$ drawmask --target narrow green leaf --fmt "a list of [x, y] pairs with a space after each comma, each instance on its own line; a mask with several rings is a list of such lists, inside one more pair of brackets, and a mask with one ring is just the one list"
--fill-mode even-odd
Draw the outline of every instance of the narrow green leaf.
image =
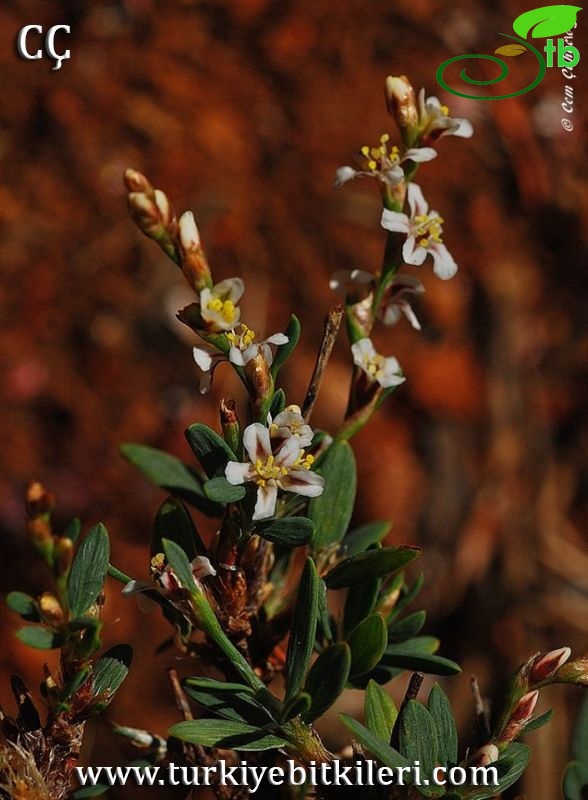
[[352, 678], [366, 673], [373, 669], [379, 662], [386, 648], [387, 640], [387, 630], [385, 621], [381, 615], [376, 613], [365, 618], [354, 630], [347, 640], [353, 657], [350, 672]]
[[440, 645], [440, 640], [432, 636], [417, 636], [400, 643], [389, 644], [386, 650], [387, 654], [414, 654], [416, 655], [436, 653]]
[[287, 517], [257, 522], [255, 526], [255, 532], [267, 540], [286, 547], [292, 547], [303, 546], [311, 543], [314, 537], [316, 528], [314, 523], [308, 518], [295, 516], [297, 517]]
[[127, 461], [142, 472], [151, 482], [173, 494], [182, 496], [183, 492], [205, 499], [201, 483], [189, 466], [176, 457], [160, 449], [141, 444], [127, 443], [120, 446], [120, 451]]
[[230, 720], [208, 719], [200, 719], [179, 722], [172, 726], [169, 731], [171, 735], [181, 740], [207, 747], [214, 747], [244, 751], [262, 751], [282, 748], [288, 744], [287, 740], [278, 736], [268, 733], [264, 730], [247, 724]]
[[380, 543], [390, 531], [392, 526], [391, 522], [387, 521], [374, 521], [362, 525], [354, 529], [348, 533], [343, 542], [344, 551], [347, 556], [351, 556], [367, 550], [371, 545]]
[[588, 766], [578, 761], [572, 761], [567, 766], [564, 773], [562, 789], [565, 800], [585, 800], [587, 795], [588, 783]]
[[427, 706], [436, 730], [438, 746], [438, 761], [444, 766], [457, 764], [458, 758], [458, 739], [456, 726], [448, 697], [438, 684], [434, 684], [429, 694]]
[[213, 501], [221, 504], [225, 504], [238, 502], [244, 498], [246, 494], [246, 490], [244, 486], [231, 484], [224, 476], [218, 476], [207, 481], [203, 486], [206, 496]]
[[320, 577], [319, 582], [318, 615], [318, 624], [319, 636], [322, 636], [326, 641], [331, 642], [333, 641], [333, 634], [331, 622], [331, 617], [328, 605], [327, 588], [324, 580]]
[[400, 753], [389, 745], [381, 741], [381, 739], [360, 723], [353, 718], [346, 714], [340, 714], [340, 718], [359, 743], [373, 754], [382, 764], [395, 770], [401, 767], [407, 767], [410, 765], [408, 760]]
[[298, 318], [294, 315], [292, 315], [286, 328], [285, 334], [288, 338], [288, 342], [283, 345], [278, 346], [270, 371], [273, 379], [275, 379], [280, 369], [295, 348], [300, 338], [301, 327]]
[[307, 676], [305, 690], [312, 696], [312, 704], [310, 710], [305, 715], [305, 721], [311, 722], [318, 718], [332, 706], [343, 691], [347, 683], [351, 666], [351, 650], [345, 642], [341, 642], [332, 645], [322, 652], [312, 666]]
[[344, 607], [343, 622], [343, 631], [345, 636], [348, 636], [355, 628], [359, 624], [374, 611], [377, 602], [380, 589], [382, 584], [381, 580], [376, 580], [358, 584], [351, 587], [348, 591]]
[[312, 706], [312, 700], [311, 695], [305, 692], [302, 692], [297, 695], [284, 707], [281, 722], [284, 723], [296, 717], [306, 714]]
[[587, 765], [588, 765], [588, 693], [584, 698], [581, 704], [580, 711], [574, 730], [572, 745], [572, 753], [574, 758]]
[[420, 549], [407, 546], [388, 547], [367, 551], [345, 559], [337, 564], [325, 577], [325, 581], [329, 589], [341, 589], [370, 580], [386, 576], [402, 568], [420, 555]]
[[27, 621], [34, 622], [40, 622], [40, 617], [37, 603], [34, 598], [20, 591], [9, 592], [6, 598], [6, 602], [9, 608], [18, 614]]
[[347, 530], [354, 509], [357, 482], [355, 457], [352, 449], [348, 442], [335, 442], [328, 450], [317, 472], [324, 477], [325, 483], [323, 493], [310, 501], [308, 515], [316, 525], [317, 531], [314, 543], [315, 553], [333, 543], [341, 541]]
[[64, 700], [69, 700], [86, 682], [90, 677], [92, 673], [91, 667], [89, 665], [79, 669], [64, 687], [62, 695]]
[[413, 613], [388, 627], [388, 642], [393, 643], [402, 642], [415, 636], [421, 631], [426, 619], [426, 611], [422, 610]]
[[529, 722], [525, 727], [522, 735], [525, 735], [531, 732], [535, 731], [539, 729], [548, 723], [552, 719], [554, 712], [553, 708], [543, 714], [536, 717]]
[[217, 433], [207, 426], [201, 423], [196, 423], [189, 426], [185, 432], [186, 438], [191, 448], [199, 460], [207, 476], [211, 478], [224, 475], [227, 462], [237, 460], [235, 455], [223, 439]]
[[63, 532], [63, 537], [68, 538], [75, 543], [79, 537], [81, 530], [81, 523], [80, 519], [76, 517], [72, 519], [67, 523]]
[[286, 397], [284, 391], [280, 387], [275, 393], [273, 397], [270, 412], [273, 420], [276, 416], [283, 411], [286, 405]]
[[388, 622], [390, 622], [398, 617], [401, 613], [416, 597], [420, 592], [424, 583], [424, 575], [421, 573], [410, 588], [405, 585], [399, 598], [394, 607], [388, 616]]
[[68, 577], [68, 594], [71, 613], [75, 617], [82, 616], [95, 602], [102, 590], [107, 572], [110, 550], [108, 534], [103, 524], [99, 523], [90, 529], [77, 551]]
[[308, 557], [302, 574], [291, 626], [286, 661], [286, 703], [300, 691], [303, 684], [313, 650], [316, 634], [318, 610], [319, 580], [313, 560]]
[[254, 691], [246, 686], [239, 684], [230, 684], [209, 679], [189, 678], [183, 682], [184, 691], [192, 698], [202, 705], [206, 712], [227, 719], [261, 727], [275, 721], [272, 715], [261, 702], [257, 700]]
[[162, 539], [162, 545], [166, 559], [183, 588], [187, 590], [191, 593], [195, 593], [199, 590], [195, 582], [190, 562], [184, 550], [175, 542], [169, 539]]
[[163, 552], [163, 539], [171, 539], [184, 550], [190, 560], [194, 558], [199, 552], [204, 553], [206, 549], [198, 533], [188, 510], [178, 498], [168, 497], [157, 511], [153, 525], [151, 540], [151, 554], [155, 555]]
[[412, 763], [418, 760], [425, 775], [431, 775], [438, 760], [438, 742], [436, 729], [431, 715], [423, 705], [415, 700], [409, 700], [402, 714], [399, 731], [400, 741], [400, 750]]
[[390, 648], [386, 648], [382, 661], [383, 665], [407, 670], [420, 671], [430, 674], [445, 676], [457, 675], [461, 672], [461, 668], [457, 663], [443, 657], [431, 654], [412, 652], [405, 653], [394, 651]]
[[27, 626], [20, 629], [16, 632], [16, 637], [24, 644], [32, 648], [45, 650], [59, 648], [64, 642], [64, 637], [44, 627], [39, 627]]
[[100, 698], [102, 708], [110, 702], [128, 675], [133, 653], [132, 648], [126, 644], [119, 644], [108, 650], [96, 663], [94, 669], [92, 691], [94, 697]]
[[366, 689], [364, 703], [364, 708], [366, 723], [369, 730], [383, 742], [387, 744], [389, 743], [392, 730], [398, 713], [395, 705], [389, 694], [374, 680], [370, 680]]
[[499, 796], [517, 781], [526, 769], [530, 758], [531, 751], [529, 747], [517, 742], [509, 745], [499, 760], [490, 766], [497, 768], [499, 778], [498, 787], [481, 789], [476, 788], [470, 796], [468, 793], [468, 800], [485, 800]]

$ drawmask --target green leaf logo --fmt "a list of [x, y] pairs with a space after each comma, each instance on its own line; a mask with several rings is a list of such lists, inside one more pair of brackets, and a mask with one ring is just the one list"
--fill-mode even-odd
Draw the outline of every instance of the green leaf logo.
[[581, 7], [570, 5], [551, 5], [527, 11], [517, 17], [513, 24], [513, 28], [516, 34], [524, 38], [531, 34], [532, 38], [542, 38], [559, 36], [570, 30], [575, 24], [578, 11], [582, 10]]
[[518, 44], [509, 44], [498, 48], [493, 52], [496, 54], [506, 56], [517, 56], [527, 51], [527, 48], [522, 45]]

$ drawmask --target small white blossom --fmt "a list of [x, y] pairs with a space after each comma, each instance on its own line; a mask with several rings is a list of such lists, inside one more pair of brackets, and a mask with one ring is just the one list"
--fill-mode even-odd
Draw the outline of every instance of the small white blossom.
[[275, 454], [273, 453], [269, 430], [260, 423], [253, 423], [244, 430], [243, 444], [250, 461], [242, 463], [229, 461], [225, 469], [225, 475], [230, 484], [237, 485], [252, 482], [257, 483], [257, 497], [253, 518], [257, 520], [274, 516], [279, 489], [314, 498], [323, 492], [324, 479], [310, 470], [314, 459], [312, 455], [305, 455], [297, 437], [291, 436], [284, 441]]
[[361, 368], [372, 381], [377, 381], [383, 388], [387, 388], [399, 385], [405, 381], [405, 377], [401, 375], [401, 369], [399, 363], [395, 357], [385, 357], [377, 352], [370, 338], [366, 337], [354, 343], [351, 348], [354, 362], [357, 366]]
[[202, 319], [207, 324], [208, 330], [219, 332], [233, 329], [239, 323], [241, 311], [236, 305], [244, 293], [244, 284], [240, 278], [228, 278], [210, 288], [203, 288], [200, 293], [200, 311]]
[[430, 144], [443, 137], [451, 135], [463, 138], [470, 138], [473, 134], [473, 126], [467, 119], [450, 117], [447, 106], [442, 105], [437, 97], [432, 96], [425, 99], [425, 91], [423, 87], [418, 94], [419, 114], [419, 140], [424, 144]]
[[281, 412], [272, 420], [271, 415], [268, 414], [268, 422], [271, 440], [284, 440], [292, 437], [296, 437], [301, 448], [309, 446], [313, 438], [313, 432], [311, 428], [305, 421], [301, 413], [301, 408], [297, 405], [289, 405], [285, 410]]
[[259, 354], [263, 356], [268, 366], [271, 366], [273, 359], [273, 354], [270, 347], [271, 344], [278, 345], [282, 345], [288, 343], [288, 337], [281, 333], [274, 334], [259, 342], [255, 341], [256, 333], [245, 325], [241, 324], [238, 334], [234, 329], [226, 334], [231, 346], [229, 353], [229, 361], [234, 364], [242, 367]]
[[344, 298], [351, 296], [361, 299], [369, 295], [374, 282], [374, 275], [366, 271], [357, 269], [351, 270], [338, 270], [334, 272], [329, 282], [330, 288]]
[[421, 265], [429, 253], [432, 257], [434, 262], [433, 270], [440, 279], [450, 279], [457, 273], [457, 265], [444, 244], [441, 237], [444, 219], [435, 211], [429, 211], [429, 207], [418, 184], [410, 183], [408, 187], [407, 196], [410, 212], [410, 217], [402, 213], [384, 209], [381, 220], [382, 226], [389, 231], [405, 233], [407, 237], [402, 251], [405, 262], [412, 265]]
[[363, 146], [360, 151], [363, 169], [357, 170], [350, 166], [344, 166], [338, 169], [335, 176], [335, 186], [339, 188], [350, 180], [360, 176], [374, 177], [389, 186], [394, 186], [400, 183], [404, 177], [404, 171], [401, 165], [408, 160], [418, 163], [429, 161], [436, 157], [437, 153], [434, 149], [429, 147], [411, 148], [401, 154], [397, 146], [388, 147], [389, 135], [384, 133], [380, 139], [380, 143], [378, 147]]
[[384, 324], [390, 326], [396, 324], [403, 314], [415, 330], [421, 330], [421, 325], [408, 299], [409, 298], [425, 292], [425, 288], [418, 277], [406, 274], [396, 276], [379, 311], [378, 316]]
[[[165, 596], [170, 596], [182, 588], [181, 584], [169, 564], [164, 566], [164, 555], [160, 553], [151, 559], [151, 571], [155, 582], [151, 582], [139, 580], [131, 580], [122, 588], [122, 597], [136, 596], [140, 610], [146, 612], [151, 611], [157, 604], [148, 597], [143, 597], [142, 593], [155, 591]], [[195, 580], [199, 581], [208, 576], [216, 576], [216, 571], [207, 557], [203, 556], [197, 556], [191, 562], [192, 573]]]
[[201, 394], [206, 394], [210, 389], [212, 383], [213, 375], [216, 366], [223, 361], [228, 361], [228, 357], [219, 352], [214, 346], [204, 344], [193, 347], [193, 354], [195, 362], [202, 372], [199, 389]]

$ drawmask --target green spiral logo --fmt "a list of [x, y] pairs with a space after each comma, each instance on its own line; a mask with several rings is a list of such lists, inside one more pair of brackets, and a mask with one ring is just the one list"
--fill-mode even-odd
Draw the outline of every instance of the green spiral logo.
[[466, 54], [448, 59], [439, 66], [436, 73], [436, 78], [441, 87], [453, 94], [464, 98], [478, 100], [500, 100], [519, 96], [532, 90], [542, 81], [546, 73], [547, 66], [544, 58], [540, 51], [528, 42], [512, 35], [500, 33], [499, 34], [520, 44], [534, 54], [538, 62], [538, 72], [532, 83], [516, 92], [499, 95], [477, 95], [465, 93], [451, 88], [444, 79], [443, 74], [446, 68], [452, 64], [465, 59], [480, 59], [494, 62], [500, 66], [500, 73], [497, 77], [486, 80], [476, 80], [468, 76], [465, 67], [460, 71], [460, 78], [465, 82], [471, 85], [482, 86], [488, 86], [498, 84], [508, 76], [509, 68], [504, 60], [494, 55], [480, 54]]

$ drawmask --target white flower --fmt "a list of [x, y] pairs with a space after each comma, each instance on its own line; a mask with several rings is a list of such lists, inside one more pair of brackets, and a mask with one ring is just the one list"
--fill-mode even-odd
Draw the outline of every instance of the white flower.
[[361, 299], [369, 295], [374, 281], [374, 275], [366, 271], [357, 269], [351, 270], [338, 270], [334, 272], [329, 282], [330, 288], [344, 298], [351, 297]]
[[411, 182], [408, 187], [407, 197], [411, 214], [409, 218], [406, 214], [385, 209], [382, 214], [381, 223], [384, 228], [390, 231], [406, 233], [407, 237], [403, 247], [403, 258], [407, 264], [416, 265], [421, 265], [429, 252], [433, 258], [435, 274], [442, 279], [452, 278], [457, 273], [457, 265], [444, 244], [441, 237], [444, 219], [435, 211], [430, 211], [419, 186]]
[[408, 160], [418, 163], [432, 160], [437, 154], [435, 150], [429, 147], [417, 148], [410, 148], [401, 155], [398, 146], [393, 146], [388, 150], [389, 134], [383, 134], [380, 139], [380, 145], [376, 147], [363, 146], [360, 150], [363, 169], [357, 170], [350, 166], [345, 166], [338, 169], [335, 176], [335, 185], [338, 189], [347, 182], [359, 176], [365, 176], [374, 177], [389, 186], [394, 186], [400, 183], [404, 177], [404, 172], [401, 165]]
[[[151, 571], [156, 583], [139, 580], [131, 580], [122, 588], [122, 597], [137, 596], [137, 600], [140, 610], [147, 612], [152, 610], [157, 604], [148, 597], [141, 597], [144, 592], [157, 592], [165, 596], [171, 595], [181, 589], [181, 584], [169, 564], [164, 566], [164, 555], [160, 553], [151, 559]], [[215, 576], [216, 571], [207, 557], [203, 556], [197, 556], [191, 562], [192, 573], [195, 580], [199, 581], [210, 575]]]
[[274, 440], [284, 440], [292, 437], [296, 437], [301, 448], [309, 446], [313, 438], [313, 432], [311, 428], [305, 421], [301, 413], [300, 407], [296, 405], [291, 405], [281, 412], [272, 420], [271, 415], [268, 414], [268, 422], [270, 434], [270, 438]]
[[305, 456], [298, 439], [294, 436], [287, 438], [274, 455], [272, 449], [269, 430], [260, 423], [253, 423], [244, 430], [243, 444], [250, 461], [243, 463], [229, 461], [225, 469], [225, 475], [230, 484], [237, 485], [252, 482], [257, 484], [257, 499], [253, 516], [254, 521], [270, 517], [275, 513], [278, 489], [314, 498], [323, 492], [324, 479], [310, 470], [314, 459], [312, 455]]
[[430, 144], [442, 137], [451, 135], [469, 139], [473, 134], [473, 126], [467, 119], [450, 117], [447, 106], [442, 105], [437, 97], [432, 96], [425, 99], [425, 91], [423, 87], [418, 94], [419, 112], [419, 140], [424, 144]]
[[377, 381], [383, 388], [387, 388], [399, 385], [405, 381], [405, 377], [400, 374], [401, 370], [400, 366], [396, 358], [392, 357], [385, 357], [377, 353], [371, 339], [366, 337], [354, 343], [351, 348], [355, 364], [363, 370], [372, 381]]
[[239, 278], [231, 278], [224, 280], [210, 288], [203, 288], [200, 293], [200, 311], [203, 321], [207, 323], [208, 330], [219, 332], [233, 329], [240, 321], [240, 310], [236, 305], [245, 291], [243, 281]]
[[281, 333], [274, 334], [259, 342], [255, 342], [256, 333], [243, 324], [239, 328], [239, 333], [233, 330], [226, 334], [231, 346], [229, 353], [229, 361], [234, 364], [242, 367], [259, 354], [263, 356], [268, 366], [271, 366], [273, 359], [273, 355], [269, 344], [282, 345], [288, 343], [288, 337]]
[[425, 288], [419, 278], [415, 276], [406, 274], [402, 274], [396, 276], [387, 296], [378, 312], [378, 316], [384, 324], [390, 326], [396, 324], [400, 319], [403, 314], [408, 320], [414, 329], [420, 330], [421, 326], [419, 321], [407, 298], [425, 292]]
[[215, 347], [206, 344], [193, 347], [193, 354], [195, 362], [202, 372], [199, 389], [201, 394], [206, 394], [210, 389], [215, 368], [223, 361], [228, 361], [228, 357], [218, 351]]

